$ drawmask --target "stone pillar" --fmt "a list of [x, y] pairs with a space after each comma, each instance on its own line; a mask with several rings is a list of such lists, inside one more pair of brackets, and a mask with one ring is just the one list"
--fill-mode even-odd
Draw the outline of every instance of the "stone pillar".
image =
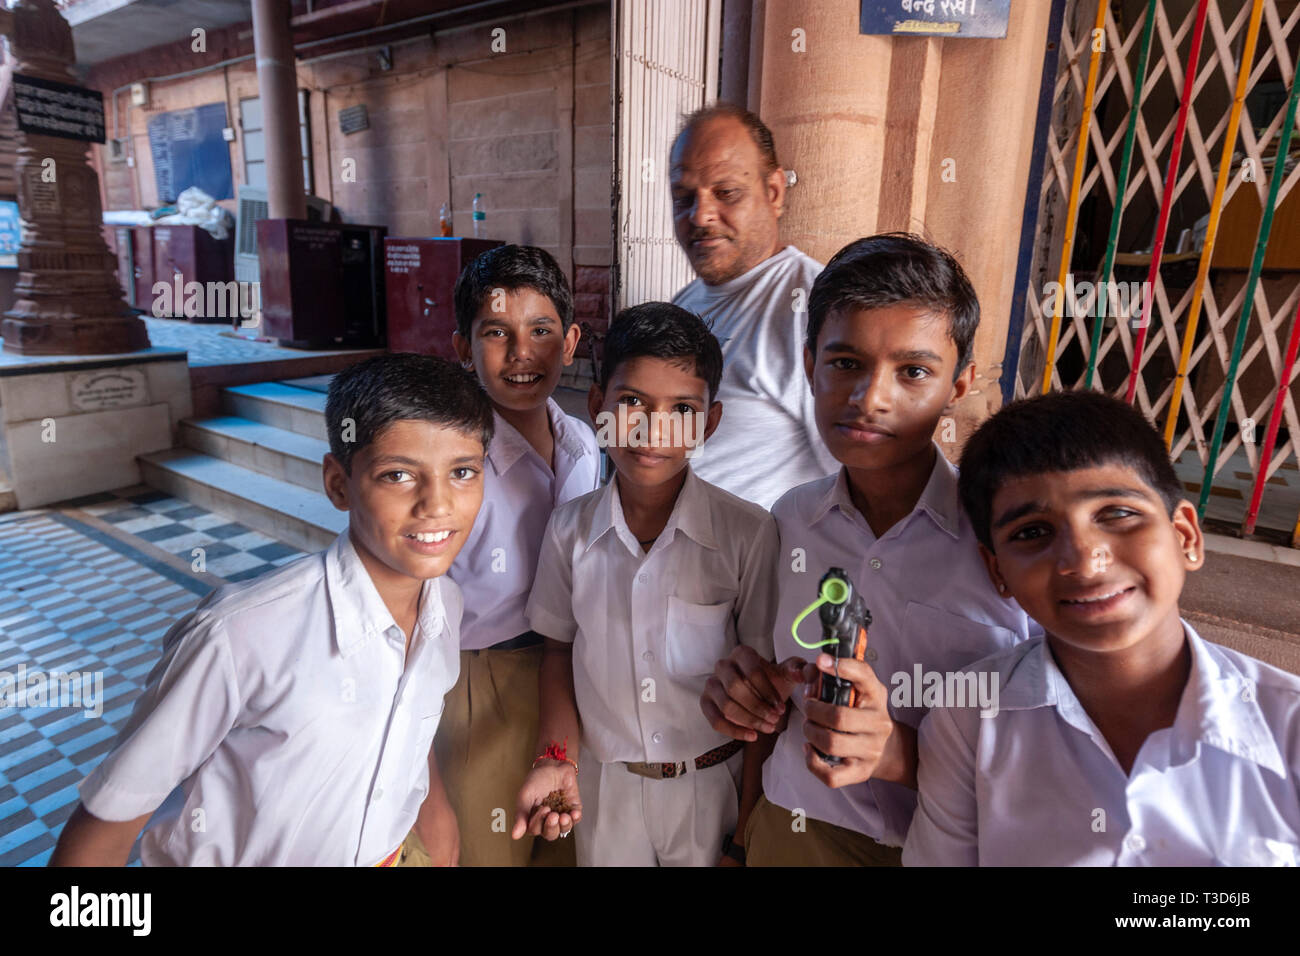
[[781, 162], [798, 173], [798, 185], [788, 192], [781, 237], [823, 262], [852, 239], [878, 232], [904, 230], [918, 233], [952, 251], [969, 274], [981, 301], [982, 320], [975, 344], [976, 384], [957, 410], [957, 442], [946, 446], [953, 458], [969, 432], [1002, 404], [998, 383], [1008, 327], [1050, 3], [1015, 3], [1006, 39], [946, 39], [859, 35], [857, 0], [796, 0], [756, 5], [751, 31], [762, 36], [761, 116], [773, 132]]
[[[117, 261], [104, 242], [97, 175], [87, 162], [85, 142], [18, 131], [15, 174], [23, 233], [18, 255], [19, 274], [13, 306], [0, 325], [5, 351], [31, 355], [124, 353], [150, 347], [145, 325], [125, 303], [116, 273]], [[51, 0], [19, 0], [0, 23], [9, 38], [10, 52], [15, 60], [14, 72], [63, 83], [76, 83], [69, 67], [75, 60], [71, 29]]]
[[718, 99], [747, 108], [748, 97], [750, 36], [752, 0], [724, 0], [722, 22], [721, 64]]
[[253, 26], [259, 94], [263, 114], [269, 218], [305, 219], [306, 211], [296, 73], [290, 26], [290, 5], [288, 0], [253, 0]]

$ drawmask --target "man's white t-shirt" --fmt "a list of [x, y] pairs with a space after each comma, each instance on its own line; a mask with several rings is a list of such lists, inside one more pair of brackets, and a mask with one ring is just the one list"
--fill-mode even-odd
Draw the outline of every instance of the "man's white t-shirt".
[[712, 287], [697, 278], [680, 291], [672, 302], [701, 316], [720, 341], [725, 365], [717, 398], [725, 405], [718, 429], [693, 458], [692, 467], [701, 478], [767, 509], [790, 488], [831, 474], [839, 467], [822, 442], [814, 422], [812, 397], [802, 364], [808, 304], [813, 282], [824, 266], [792, 246], [787, 246], [741, 276]]

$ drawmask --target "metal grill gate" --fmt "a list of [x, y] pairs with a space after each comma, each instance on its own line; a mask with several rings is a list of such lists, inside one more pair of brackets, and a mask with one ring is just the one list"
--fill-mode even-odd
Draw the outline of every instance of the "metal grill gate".
[[[1066, 0], [1034, 247], [1015, 387], [1017, 398], [1049, 389], [1093, 387], [1134, 402], [1163, 433], [1191, 499], [1199, 498], [1202, 515], [1240, 528], [1282, 535], [1300, 547], [1300, 480], [1295, 351], [1300, 344], [1300, 264], [1287, 258], [1300, 244], [1300, 219], [1278, 210], [1299, 208], [1300, 130], [1292, 134], [1297, 102], [1296, 63], [1300, 56], [1299, 0]], [[1204, 239], [1179, 252], [1180, 232], [1192, 212], [1208, 216]]]

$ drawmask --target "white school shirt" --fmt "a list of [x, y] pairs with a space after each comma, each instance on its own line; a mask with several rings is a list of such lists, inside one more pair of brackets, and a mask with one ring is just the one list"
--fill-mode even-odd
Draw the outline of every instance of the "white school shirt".
[[965, 709], [935, 709], [922, 725], [919, 740], [919, 806], [903, 852], [905, 865], [1118, 865], [1129, 866], [1300, 865], [1300, 678], [1225, 647], [1206, 642], [1183, 621], [1192, 656], [1191, 671], [1172, 726], [1150, 734], [1127, 775], [1078, 700], [1042, 638], [977, 663], [972, 669], [998, 674], [1002, 685], [998, 715], [985, 719]]
[[524, 612], [537, 567], [538, 555], [549, 516], [554, 507], [599, 488], [600, 457], [595, 435], [589, 426], [564, 412], [554, 400], [548, 398], [547, 409], [554, 437], [555, 472], [514, 427], [494, 411], [495, 432], [486, 456], [483, 503], [467, 540], [447, 573], [461, 588], [465, 609], [460, 629], [462, 649], [485, 649], [528, 631]]
[[[845, 472], [792, 489], [772, 509], [780, 532], [779, 603], [775, 640], [776, 661], [795, 655], [811, 661], [818, 652], [797, 646], [789, 630], [795, 617], [816, 598], [819, 580], [832, 565], [845, 569], [872, 614], [866, 658], [891, 695], [889, 711], [893, 718], [916, 728], [927, 710], [923, 707], [894, 705], [893, 694], [905, 688], [893, 676], [905, 674], [912, 684], [918, 663], [924, 672], [953, 672], [1041, 631], [1015, 603], [998, 595], [978, 554], [974, 532], [957, 498], [957, 472], [936, 444], [936, 463], [914, 510], [878, 539], [851, 501]], [[787, 810], [803, 809], [809, 817], [862, 833], [882, 844], [901, 846], [915, 806], [916, 792], [901, 785], [876, 780], [837, 789], [828, 788], [807, 769], [804, 751], [802, 689], [796, 689], [787, 727], [781, 734], [763, 770], [763, 790], [770, 801]], [[802, 621], [800, 637], [810, 644], [822, 639], [816, 613]], [[790, 558], [800, 548], [800, 562]]]
[[442, 577], [425, 582], [418, 624], [407, 657], [404, 638], [344, 531], [329, 548], [253, 581], [220, 587], [166, 634], [163, 653], [114, 749], [80, 787], [81, 801], [92, 815], [110, 821], [130, 820], [155, 810], [179, 783], [185, 800], [179, 816], [153, 822], [141, 841], [141, 858], [148, 865], [375, 865], [403, 842], [428, 791], [428, 759], [446, 693], [454, 684], [459, 666], [457, 623], [462, 606], [458, 586]]
[[575, 697], [582, 724], [582, 745], [600, 762], [686, 762], [731, 740], [711, 728], [699, 707], [700, 696], [717, 660], [741, 642], [770, 657], [774, 599], [775, 526], [768, 512], [705, 482], [689, 471], [664, 530], [648, 552], [643, 552], [625, 520], [616, 481], [553, 512], [526, 615], [533, 629], [557, 641], [572, 642]]
[[718, 429], [693, 456], [693, 466], [701, 478], [768, 509], [787, 489], [834, 472], [839, 466], [824, 445], [814, 420], [812, 395], [804, 372], [803, 353], [808, 315], [807, 300], [822, 265], [793, 246], [787, 246], [739, 277], [713, 286], [697, 278], [675, 295], [673, 303], [701, 316], [719, 340], [725, 363], [717, 397], [725, 407]]

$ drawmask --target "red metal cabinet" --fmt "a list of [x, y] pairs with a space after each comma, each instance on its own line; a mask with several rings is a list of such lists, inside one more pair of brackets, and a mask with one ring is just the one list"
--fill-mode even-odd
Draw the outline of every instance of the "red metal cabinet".
[[146, 226], [131, 226], [129, 230], [131, 240], [133, 281], [135, 298], [134, 305], [146, 313], [152, 315], [153, 311], [152, 307], [155, 297], [152, 290], [155, 281], [152, 227]]
[[411, 238], [389, 237], [384, 242], [384, 267], [387, 292], [387, 337], [389, 350], [435, 355], [456, 360], [451, 338], [456, 326], [452, 293], [457, 279], [464, 266], [484, 251], [502, 245], [500, 241], [457, 237], [439, 238]]
[[[153, 250], [153, 268], [156, 281], [163, 280], [174, 284], [179, 273], [182, 290], [190, 282], [200, 283], [204, 288], [203, 307], [196, 315], [185, 315], [183, 308], [184, 300], [175, 304], [173, 311], [164, 315], [187, 318], [191, 322], [232, 323], [238, 316], [229, 314], [231, 303], [235, 303], [237, 313], [238, 293], [233, 297], [219, 292], [209, 295], [209, 284], [234, 282], [234, 249], [233, 236], [219, 241], [201, 227], [190, 225], [159, 225], [152, 228]], [[207, 313], [210, 305], [213, 314]]]

